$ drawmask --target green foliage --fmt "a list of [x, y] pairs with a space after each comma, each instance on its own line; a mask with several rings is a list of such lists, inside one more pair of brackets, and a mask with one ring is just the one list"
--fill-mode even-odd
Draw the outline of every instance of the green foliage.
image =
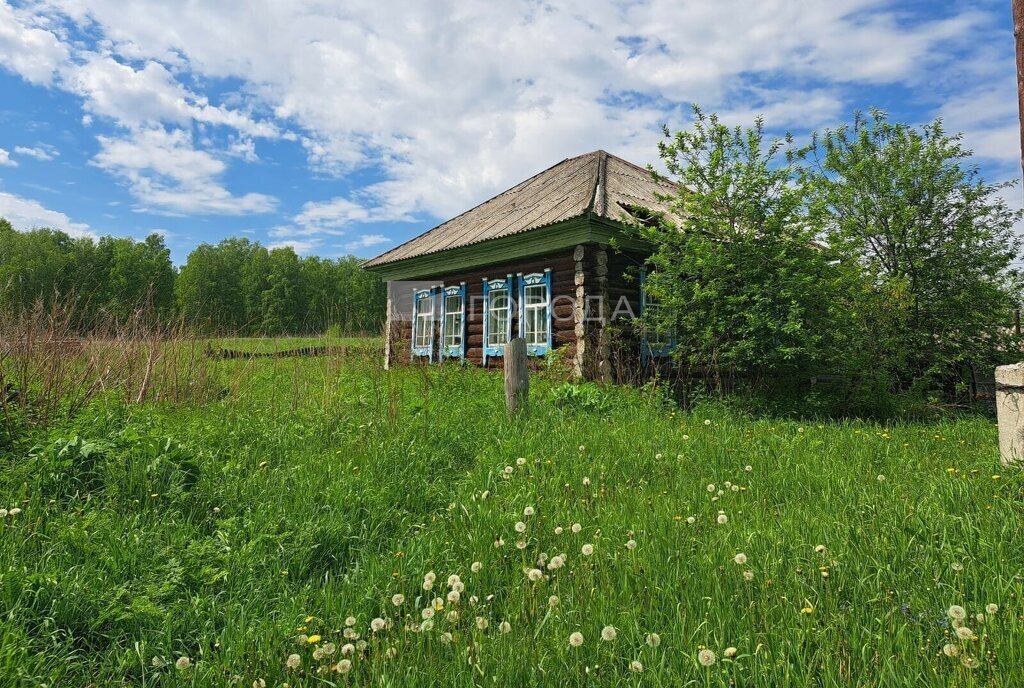
[[815, 232], [806, 217], [806, 191], [794, 183], [798, 172], [791, 138], [766, 143], [763, 121], [758, 119], [752, 128], [730, 128], [695, 107], [693, 129], [669, 135], [658, 147], [662, 161], [681, 187], [678, 195], [670, 199], [672, 213], [680, 219], [678, 225], [664, 218], [638, 223], [635, 230], [656, 248], [649, 262], [653, 270], [646, 279], [646, 290], [661, 303], [660, 322], [647, 323], [651, 328], [675, 332], [676, 356], [689, 365], [710, 365], [713, 372], [772, 378], [813, 370], [820, 361], [831, 330], [831, 295], [836, 287], [836, 272], [830, 268], [828, 255], [814, 244]]
[[955, 399], [970, 371], [1017, 359], [1024, 343], [1010, 330], [1013, 309], [1019, 306], [1020, 281], [1013, 262], [1021, 255], [1021, 241], [1012, 230], [1022, 213], [1010, 210], [1000, 195], [1006, 186], [984, 183], [957, 136], [946, 135], [940, 121], [918, 128], [889, 122], [882, 112], [856, 116], [853, 124], [814, 137], [809, 147], [797, 148], [790, 136], [767, 142], [761, 118], [748, 128], [730, 128], [695, 107], [692, 128], [670, 135], [658, 148], [663, 164], [679, 183], [679, 192], [668, 201], [678, 225], [661, 216], [639, 217], [634, 231], [654, 245], [646, 288], [663, 305], [645, 325], [657, 332], [675, 332], [676, 355], [685, 363], [710, 372], [715, 379], [736, 373], [752, 388], [793, 396], [802, 393], [793, 385], [823, 374], [838, 377], [826, 392], [818, 390], [808, 412], [817, 413], [832, 403], [832, 412], [883, 415], [905, 404], [897, 399]]
[[244, 238], [229, 238], [216, 245], [202, 244], [194, 250], [179, 273], [171, 263], [170, 253], [160, 235], [152, 234], [143, 241], [112, 237], [71, 239], [66, 233], [44, 228], [20, 232], [0, 217], [0, 313], [14, 318], [39, 305], [48, 314], [64, 306], [75, 331], [104, 330], [117, 331], [143, 314], [150, 321], [168, 322], [175, 317], [204, 333], [275, 334], [325, 333], [331, 327], [340, 335], [377, 331], [382, 327], [386, 289], [381, 279], [361, 268], [359, 260], [351, 256], [332, 260], [298, 257], [291, 248], [268, 249]]
[[556, 387], [551, 390], [551, 402], [554, 406], [579, 411], [603, 411], [608, 409], [610, 402], [608, 390], [593, 383], [570, 383], [566, 382]]
[[[889, 121], [884, 113], [873, 110], [868, 117], [858, 113], [852, 125], [825, 132], [805, 156], [808, 163], [803, 182], [813, 193], [811, 210], [829, 244], [843, 260], [862, 269], [861, 290], [850, 294], [850, 306], [859, 322], [861, 336], [851, 343], [850, 352], [865, 351], [872, 369], [889, 378], [895, 389], [928, 389], [948, 382], [955, 372], [968, 364], [990, 364], [1021, 346], [1010, 334], [1013, 308], [1019, 307], [1019, 284], [1014, 262], [1021, 254], [1021, 240], [1013, 230], [1022, 213], [1010, 210], [1000, 194], [1009, 185], [985, 183], [958, 136], [947, 135], [940, 120], [919, 128]], [[882, 321], [864, 322], [863, 311]]]

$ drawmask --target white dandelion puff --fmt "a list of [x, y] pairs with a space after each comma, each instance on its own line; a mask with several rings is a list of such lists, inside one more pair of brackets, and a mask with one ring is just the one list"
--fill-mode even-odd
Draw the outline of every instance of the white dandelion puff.
[[617, 632], [615, 628], [609, 625], [604, 627], [601, 632], [601, 637], [603, 641], [607, 642], [611, 642], [615, 640], [617, 636]]
[[503, 634], [507, 634], [511, 631], [511, 627], [510, 623], [506, 621], [502, 621], [498, 627], [499, 632]]
[[286, 667], [289, 669], [294, 669], [298, 668], [301, 664], [301, 659], [300, 655], [296, 654], [291, 654], [286, 661]]
[[394, 594], [391, 600], [393, 605], [397, 607], [402, 605], [405, 600], [404, 595], [400, 594]]
[[548, 603], [549, 607], [557, 607], [560, 601], [558, 595], [551, 595], [548, 599]]
[[642, 673], [644, 669], [643, 664], [638, 660], [633, 660], [630, 664], [630, 670], [634, 673]]
[[747, 555], [741, 552], [736, 554], [734, 558], [734, 562], [739, 565], [744, 565], [747, 561]]
[[526, 506], [523, 511], [523, 515], [527, 517], [533, 516], [535, 513], [535, 509], [531, 506]]
[[482, 568], [482, 563], [478, 561], [471, 563], [471, 571], [475, 573], [479, 572]]
[[579, 523], [575, 523], [571, 526], [571, 530], [574, 534], [578, 534], [582, 529], [582, 525]]
[[352, 668], [352, 664], [351, 660], [347, 659], [341, 659], [338, 663], [336, 668], [337, 672], [342, 674], [346, 674], [350, 672]]
[[514, 529], [518, 533], [524, 533], [527, 527], [525, 523], [521, 521], [515, 523]]
[[646, 644], [652, 648], [656, 648], [660, 645], [661, 641], [660, 635], [654, 632], [646, 634]]
[[972, 638], [973, 634], [973, 630], [966, 626], [962, 626], [954, 630], [958, 638], [965, 640]]
[[956, 605], [951, 605], [947, 611], [948, 616], [953, 619], [962, 620], [966, 618], [966, 610], [962, 606]]
[[986, 612], [991, 615], [997, 613], [999, 609], [998, 605], [994, 603], [988, 603], [985, 608]]
[[590, 543], [582, 545], [581, 551], [583, 555], [588, 556], [592, 555], [594, 551], [594, 546]]
[[703, 649], [698, 652], [697, 658], [700, 664], [705, 667], [711, 667], [716, 661], [716, 655], [711, 649]]
[[716, 519], [716, 520], [719, 525], [723, 525], [727, 523], [728, 521], [728, 517], [724, 514], [719, 514]]
[[531, 582], [535, 582], [540, 581], [543, 577], [543, 573], [540, 569], [535, 568], [528, 570], [527, 577]]
[[378, 617], [372, 620], [370, 625], [372, 632], [379, 632], [383, 630], [386, 625], [383, 619]]
[[943, 646], [942, 650], [944, 654], [948, 657], [955, 657], [959, 655], [959, 648], [956, 644], [948, 643]]
[[582, 633], [578, 632], [573, 632], [569, 637], [569, 645], [572, 647], [579, 647], [583, 644], [584, 640]]

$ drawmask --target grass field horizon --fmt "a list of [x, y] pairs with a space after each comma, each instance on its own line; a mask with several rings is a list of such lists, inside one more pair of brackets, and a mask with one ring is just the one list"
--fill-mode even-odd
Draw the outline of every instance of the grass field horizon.
[[[128, 404], [115, 395], [98, 395], [72, 416], [22, 433], [4, 454], [0, 486], [0, 686], [428, 686], [833, 686], [1016, 686], [1024, 666], [1024, 542], [1019, 533], [1024, 503], [1024, 477], [1018, 469], [1000, 468], [993, 418], [967, 414], [914, 422], [821, 421], [752, 416], [711, 402], [683, 412], [657, 387], [572, 387], [552, 373], [532, 378], [529, 412], [513, 418], [505, 412], [500, 375], [454, 366], [381, 370], [375, 339], [345, 340], [347, 356], [211, 361], [204, 381], [221, 391], [194, 402]], [[262, 351], [291, 343], [232, 341], [230, 346]]]

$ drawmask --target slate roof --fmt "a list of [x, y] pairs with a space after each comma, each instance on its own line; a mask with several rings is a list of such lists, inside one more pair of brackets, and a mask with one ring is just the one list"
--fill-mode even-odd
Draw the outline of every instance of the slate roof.
[[613, 220], [628, 221], [630, 217], [623, 206], [638, 205], [654, 211], [668, 211], [657, 195], [675, 194], [676, 186], [668, 181], [656, 181], [646, 169], [600, 150], [566, 159], [473, 208], [364, 263], [364, 267], [373, 267], [474, 244], [501, 237], [540, 230], [555, 223], [589, 214]]

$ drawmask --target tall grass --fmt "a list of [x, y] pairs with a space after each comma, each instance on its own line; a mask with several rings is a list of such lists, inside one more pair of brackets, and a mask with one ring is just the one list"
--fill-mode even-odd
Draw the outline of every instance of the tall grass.
[[[981, 416], [887, 426], [858, 422], [810, 424], [740, 415], [711, 405], [683, 414], [651, 389], [568, 390], [555, 380], [535, 379], [529, 413], [512, 419], [504, 413], [500, 378], [474, 369], [413, 367], [386, 373], [371, 359], [350, 358], [202, 360], [207, 379], [218, 380], [218, 394], [184, 399], [153, 390], [140, 404], [134, 386], [111, 386], [44, 426], [23, 429], [0, 474], [0, 585], [0, 674], [8, 684], [182, 686], [261, 685], [501, 685], [820, 686], [1017, 685], [1024, 660], [1024, 543], [1018, 532], [1024, 504], [1024, 477], [998, 468], [994, 426]], [[971, 637], [958, 640], [948, 608], [965, 606]], [[701, 648], [716, 653], [711, 667], [698, 663]], [[616, 630], [614, 641], [600, 639], [608, 625]]]

